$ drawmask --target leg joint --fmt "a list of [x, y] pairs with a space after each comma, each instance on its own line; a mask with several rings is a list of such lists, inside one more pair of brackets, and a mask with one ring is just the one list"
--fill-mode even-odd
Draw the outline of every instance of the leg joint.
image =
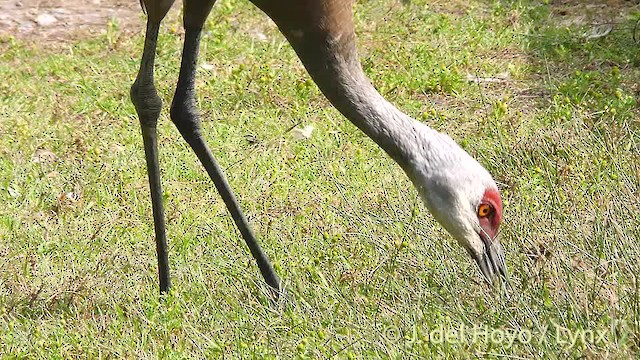
[[130, 90], [130, 96], [138, 114], [142, 126], [149, 127], [155, 127], [162, 107], [162, 101], [158, 95], [155, 87], [152, 82], [141, 81], [140, 79], [136, 79]]
[[172, 103], [170, 111], [170, 118], [184, 138], [188, 141], [201, 137], [201, 125], [199, 115], [193, 99], [187, 96], [179, 96], [177, 93]]

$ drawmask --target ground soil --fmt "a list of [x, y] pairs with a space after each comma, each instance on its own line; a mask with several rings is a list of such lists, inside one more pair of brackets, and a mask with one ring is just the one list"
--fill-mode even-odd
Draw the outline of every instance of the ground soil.
[[11, 36], [24, 39], [31, 39], [44, 42], [65, 40], [105, 32], [109, 24], [116, 24], [123, 31], [137, 31], [141, 29], [144, 23], [140, 3], [134, 0], [3, 0], [0, 3], [0, 36]]
[[[36, 45], [43, 45], [95, 35], [106, 31], [109, 24], [117, 24], [119, 30], [126, 32], [141, 31], [144, 25], [144, 17], [138, 0], [0, 0], [0, 37], [12, 36], [17, 38], [37, 40]], [[638, 0], [631, 1], [627, 0], [551, 0], [554, 14], [562, 25], [583, 25], [591, 23], [599, 24], [609, 22], [613, 19], [619, 20], [632, 9], [638, 9]]]

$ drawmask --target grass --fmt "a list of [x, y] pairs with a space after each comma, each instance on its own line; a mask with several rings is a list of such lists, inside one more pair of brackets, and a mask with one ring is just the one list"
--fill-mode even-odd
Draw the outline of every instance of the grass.
[[[141, 32], [132, 37], [112, 23], [103, 35], [50, 48], [11, 38], [0, 39], [0, 320], [0, 356], [10, 358], [94, 358], [311, 357], [365, 358], [554, 357], [626, 358], [638, 353], [640, 342], [640, 297], [638, 283], [640, 248], [640, 134], [638, 112], [639, 51], [630, 31], [638, 18], [638, 5], [614, 8], [616, 25], [610, 35], [589, 40], [583, 36], [591, 27], [578, 6], [527, 2], [454, 2], [449, 5], [371, 0], [355, 5], [363, 67], [381, 93], [411, 115], [452, 136], [487, 167], [502, 187], [506, 215], [501, 234], [513, 283], [509, 299], [486, 287], [472, 261], [430, 216], [401, 170], [372, 142], [328, 104], [274, 26], [248, 3], [228, 0], [215, 7], [203, 39], [200, 74], [197, 85], [206, 137], [289, 292], [290, 303], [280, 308], [269, 305], [259, 274], [215, 190], [164, 112], [159, 126], [164, 190], [174, 290], [164, 300], [158, 297], [151, 213], [140, 132], [127, 92], [136, 72], [143, 40]], [[162, 29], [155, 78], [164, 103], [169, 104], [179, 64], [181, 29], [174, 15]], [[297, 141], [286, 130], [297, 124], [315, 126], [311, 139]]]

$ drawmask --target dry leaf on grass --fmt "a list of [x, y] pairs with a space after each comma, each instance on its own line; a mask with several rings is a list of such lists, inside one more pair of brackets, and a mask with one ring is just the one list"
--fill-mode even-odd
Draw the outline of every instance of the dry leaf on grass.
[[18, 198], [21, 194], [20, 192], [15, 189], [11, 187], [10, 186], [7, 190], [10, 196], [14, 198]]
[[54, 162], [58, 160], [58, 158], [52, 151], [44, 149], [37, 149], [32, 157], [32, 162], [35, 163], [41, 163]]
[[582, 35], [588, 40], [601, 38], [607, 36], [613, 29], [613, 25], [611, 24], [600, 24], [602, 25], [597, 25], [591, 28], [591, 29]]
[[58, 200], [60, 204], [69, 206], [74, 204], [77, 203], [80, 198], [80, 194], [73, 192], [66, 192], [64, 193], [63, 193], [58, 196]]
[[470, 82], [481, 83], [493, 83], [508, 82], [509, 80], [509, 73], [507, 72], [504, 72], [497, 74], [493, 77], [481, 77], [468, 73], [466, 75], [466, 80]]
[[298, 140], [302, 140], [311, 138], [311, 135], [314, 129], [314, 125], [308, 125], [303, 128], [299, 128], [297, 127], [291, 130], [291, 133], [294, 139]]

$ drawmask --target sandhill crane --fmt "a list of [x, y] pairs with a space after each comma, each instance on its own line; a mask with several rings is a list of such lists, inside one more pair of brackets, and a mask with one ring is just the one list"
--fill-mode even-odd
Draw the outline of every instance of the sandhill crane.
[[[372, 139], [394, 160], [400, 165], [417, 189], [426, 206], [438, 221], [468, 252], [479, 266], [486, 280], [491, 283], [501, 275], [506, 277], [506, 269], [502, 248], [497, 238], [498, 230], [502, 217], [502, 204], [498, 189], [490, 174], [448, 136], [438, 132], [406, 115], [384, 99], [372, 85], [362, 70], [357, 53], [351, 0], [250, 0], [271, 18], [290, 43], [305, 67], [322, 92], [341, 113]], [[250, 250], [266, 282], [277, 294], [281, 289], [280, 281], [271, 264], [255, 237], [223, 173], [203, 139], [194, 95], [197, 57], [202, 27], [216, 0], [184, 0], [184, 20], [185, 36], [181, 65], [175, 93], [170, 110], [170, 117], [183, 137], [193, 150], [213, 181]], [[141, 124], [151, 195], [159, 270], [160, 290], [164, 294], [170, 287], [167, 247], [158, 160], [156, 126], [162, 104], [154, 84], [154, 58], [160, 24], [175, 0], [140, 0], [148, 16], [143, 54], [139, 71], [131, 90], [131, 97]]]

